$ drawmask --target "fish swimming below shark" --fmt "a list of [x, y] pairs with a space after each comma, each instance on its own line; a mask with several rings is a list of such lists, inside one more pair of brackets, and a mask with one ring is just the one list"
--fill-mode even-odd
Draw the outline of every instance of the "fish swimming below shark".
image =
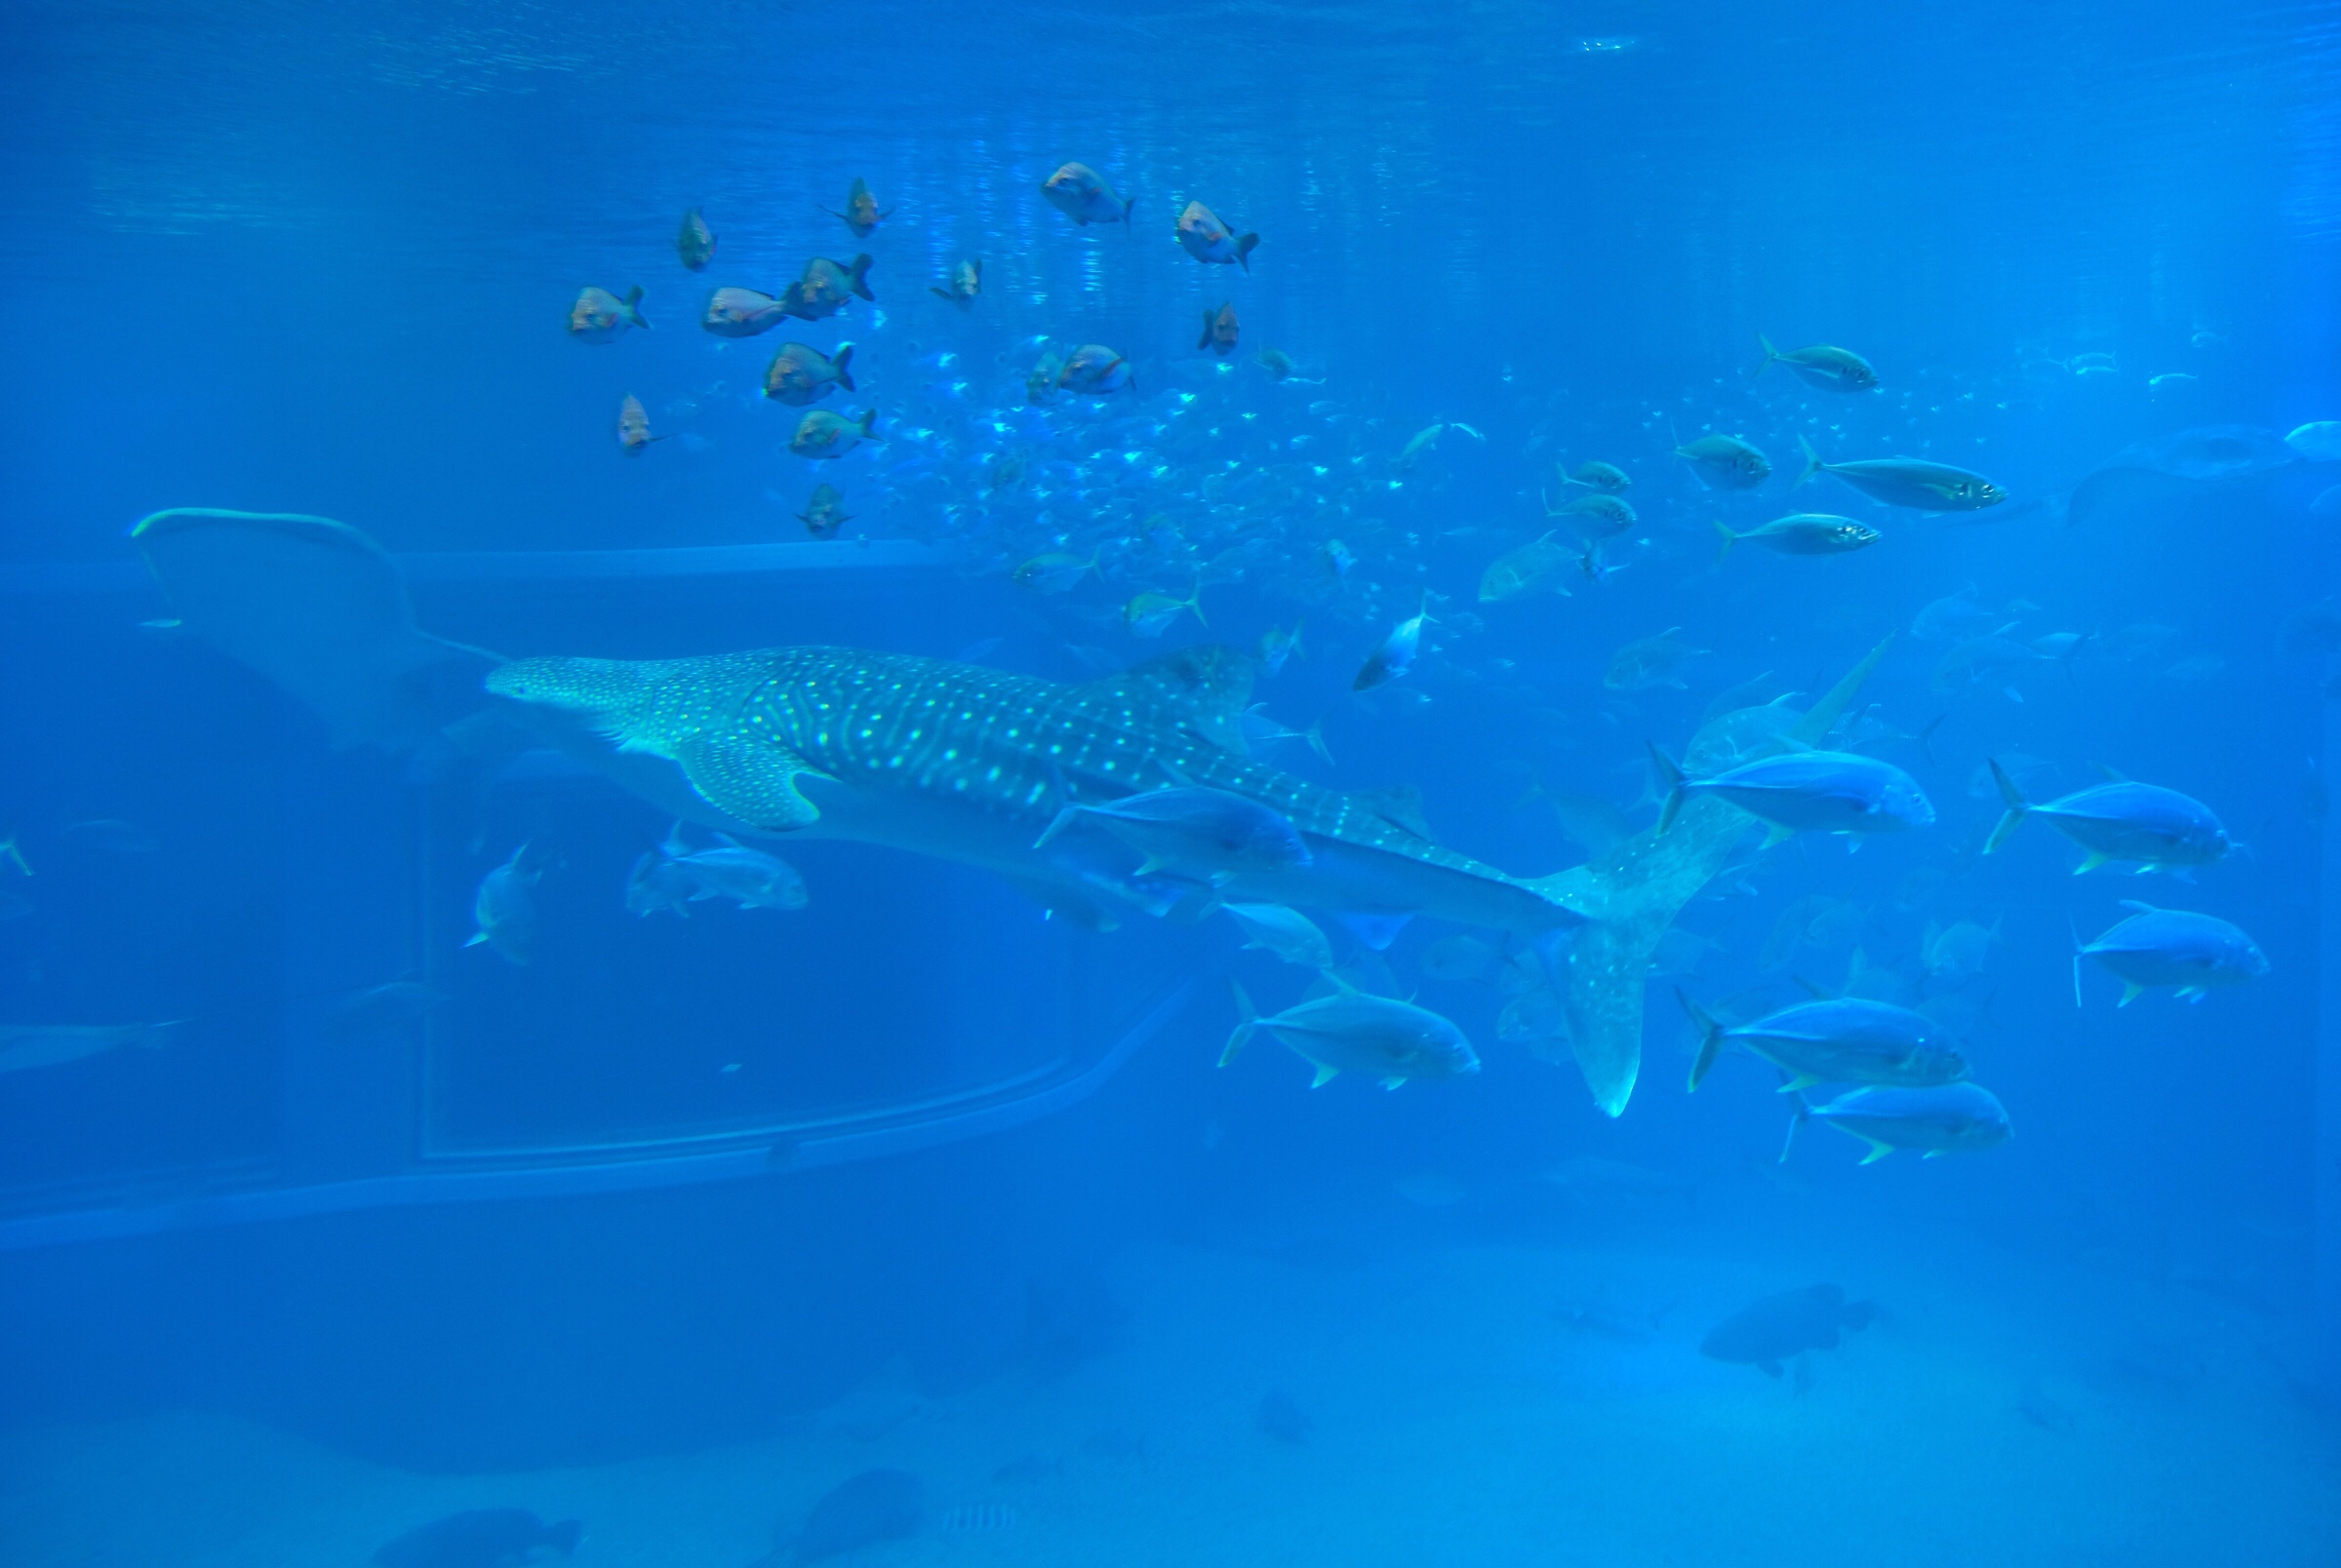
[[[1725, 801], [1693, 801], [1662, 840], [1647, 829], [1584, 866], [1541, 878], [1518, 878], [1434, 843], [1412, 791], [1340, 791], [1300, 779], [1246, 755], [1241, 720], [1254, 678], [1249, 655], [1206, 644], [1094, 681], [1069, 685], [961, 662], [845, 647], [781, 647], [659, 661], [548, 655], [512, 660], [431, 637], [415, 626], [399, 566], [362, 531], [323, 518], [184, 509], [148, 516], [131, 533], [179, 613], [180, 629], [264, 675], [322, 714], [337, 742], [410, 751], [455, 731], [501, 723], [602, 772], [670, 816], [743, 839], [850, 839], [992, 868], [1066, 918], [1104, 930], [1133, 913], [1204, 912], [1219, 901], [1303, 907], [1380, 920], [1429, 917], [1524, 936], [1541, 953], [1568, 1028], [1536, 1043], [1574, 1056], [1602, 1109], [1622, 1114], [1640, 1071], [1645, 977], [1676, 912], [1723, 869], [1752, 821]], [[1217, 789], [1257, 801], [1291, 821], [1310, 851], [1304, 862], [1230, 876], [1215, 888], [1142, 870], [1144, 856], [1095, 823], [1079, 819], [1035, 847], [1060, 812], [1170, 786]], [[1835, 725], [1883, 645], [1779, 740], [1781, 749], [1815, 745]], [[1708, 765], [1696, 737], [1686, 762]]]

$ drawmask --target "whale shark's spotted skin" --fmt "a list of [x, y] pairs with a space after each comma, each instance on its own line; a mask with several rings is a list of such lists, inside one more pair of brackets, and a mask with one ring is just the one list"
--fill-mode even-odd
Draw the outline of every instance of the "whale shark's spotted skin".
[[[667, 661], [630, 662], [576, 658], [523, 659], [496, 671], [488, 684], [498, 694], [581, 713], [625, 748], [688, 760], [694, 741], [710, 735], [749, 740], [792, 772], [809, 772], [870, 791], [908, 791], [1042, 830], [1067, 801], [1104, 801], [1180, 781], [1225, 789], [1274, 805], [1305, 833], [1514, 886], [1527, 885], [1485, 864], [1443, 848], [1391, 815], [1388, 802], [1325, 788], [1244, 757], [1208, 737], [1230, 733], [1250, 685], [1217, 649], [1196, 649], [1106, 681], [1071, 686], [976, 666], [915, 656], [812, 647]], [[766, 818], [758, 826], [809, 825]]]

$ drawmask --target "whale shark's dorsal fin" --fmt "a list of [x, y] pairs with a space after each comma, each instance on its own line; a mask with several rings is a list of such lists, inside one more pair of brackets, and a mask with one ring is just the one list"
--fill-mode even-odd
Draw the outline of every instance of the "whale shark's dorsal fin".
[[1087, 684], [1091, 691], [1123, 693], [1173, 715], [1183, 727], [1224, 750], [1243, 755], [1247, 750], [1240, 720], [1251, 696], [1257, 667], [1250, 655], [1221, 645], [1206, 644], [1174, 651], [1142, 662], [1123, 672]]
[[1350, 792], [1350, 799], [1378, 819], [1427, 843], [1433, 840], [1420, 789], [1404, 784]]
[[450, 722], [479, 708], [478, 679], [498, 657], [429, 636], [416, 627], [402, 571], [380, 546], [358, 529], [318, 517], [185, 508], [153, 513], [133, 527], [131, 536], [173, 605], [184, 630], [266, 677], [323, 716], [337, 745], [416, 746]]

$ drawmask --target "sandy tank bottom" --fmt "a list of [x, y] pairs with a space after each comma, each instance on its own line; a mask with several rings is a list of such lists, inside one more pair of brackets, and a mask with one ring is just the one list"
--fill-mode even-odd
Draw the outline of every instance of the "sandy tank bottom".
[[[1570, 1250], [1417, 1239], [1393, 1251], [1132, 1248], [1115, 1271], [1114, 1290], [1133, 1313], [1115, 1349], [1045, 1381], [1017, 1373], [938, 1401], [889, 1376], [760, 1443], [587, 1468], [444, 1478], [378, 1468], [252, 1424], [203, 1412], [9, 1433], [0, 1447], [0, 1561], [28, 1568], [353, 1568], [395, 1534], [459, 1508], [517, 1506], [584, 1520], [586, 1568], [750, 1568], [838, 1481], [874, 1467], [915, 1472], [932, 1506], [922, 1533], [837, 1558], [853, 1568], [1284, 1565], [1301, 1568], [1487, 1568], [1490, 1565], [1975, 1565], [2330, 1564], [2341, 1559], [2341, 1424], [2293, 1392], [2265, 1322], [2196, 1292], [2040, 1270], [1987, 1255], [1748, 1262], [1641, 1249]], [[1704, 1328], [1757, 1295], [1830, 1278], [1882, 1305], [1878, 1323], [1810, 1360], [1805, 1386], [1698, 1355]], [[1297, 1443], [1263, 1431], [1258, 1412], [1270, 1392], [1282, 1392], [1313, 1424]]]

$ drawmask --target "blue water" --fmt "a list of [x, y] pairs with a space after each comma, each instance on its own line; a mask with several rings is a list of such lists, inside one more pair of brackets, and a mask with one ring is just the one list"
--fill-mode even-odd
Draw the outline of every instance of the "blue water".
[[[838, 1548], [860, 1563], [2330, 1563], [2341, 1549], [2341, 1053], [2325, 1011], [2329, 720], [2341, 648], [2341, 430], [2284, 436], [2341, 415], [2341, 16], [2330, 7], [1105, 5], [553, 7], [19, 4], [0, 19], [10, 452], [0, 522], [0, 1561], [35, 1565], [348, 1563], [462, 1509], [581, 1519], [581, 1564], [817, 1561], [821, 1499], [867, 1470], [915, 1476], [916, 1508]], [[1908, 832], [1739, 839], [1680, 913], [1642, 992], [1641, 1075], [1612, 1117], [1558, 1033], [1518, 1027], [1587, 942], [1416, 916], [1377, 950], [1358, 908], [1312, 904], [1346, 984], [1450, 1019], [1480, 1071], [1389, 1092], [1260, 1038], [1221, 1070], [1238, 986], [1270, 1013], [1332, 986], [1242, 942], [1204, 875], [1109, 876], [1109, 931], [938, 844], [759, 837], [803, 879], [803, 908], [629, 913], [627, 880], [672, 820], [598, 753], [483, 725], [482, 676], [505, 657], [661, 660], [810, 645], [956, 661], [1066, 686], [1300, 624], [1301, 650], [1246, 697], [1300, 738], [1251, 740], [1253, 758], [1332, 790], [1415, 785], [1436, 843], [1521, 879], [1659, 851], [1660, 777], [1710, 719], [1778, 700], [1797, 714], [1886, 643], [1828, 743], [1906, 769], [1935, 813]], [[1697, 1036], [1676, 991], [1732, 1024], [1846, 993], [1922, 1011], [2006, 1109], [2012, 1139], [1928, 1160], [1805, 1126], [1767, 1065], [1733, 1050], [1686, 1094]], [[141, 516], [184, 506], [332, 519], [380, 545], [360, 570], [445, 648], [436, 685], [358, 678], [415, 723], [345, 745], [299, 681], [365, 634], [329, 580], [220, 532], [247, 608], [221, 617], [126, 537]], [[2238, 846], [2193, 871], [2094, 868], [2044, 819], [1991, 852], [1997, 757], [2035, 803], [2124, 774], [2202, 802]], [[2216, 915], [2256, 942], [2267, 970], [2190, 1001], [2075, 960], [2129, 901]], [[696, 325], [714, 287], [781, 292], [813, 257], [868, 253], [871, 301], [736, 340]], [[789, 454], [803, 412], [760, 394], [785, 340], [853, 354], [854, 387], [819, 402], [882, 437], [832, 462]], [[1885, 505], [1803, 458], [1909, 456], [1977, 472], [2008, 499], [1968, 513]], [[1854, 1312], [1767, 1369], [1701, 1352], [1751, 1303], [1827, 1282]], [[526, 963], [467, 942], [481, 881], [523, 846], [536, 927]], [[1801, 510], [1845, 516], [1882, 537], [1835, 557], [1718, 541]], [[1854, 350], [1880, 386], [1847, 395], [1764, 365], [1761, 342]], [[1076, 225], [1040, 189], [1070, 159], [1132, 201], [1129, 224]], [[1633, 523], [1599, 538], [1560, 479], [1592, 459], [1625, 470]], [[1190, 199], [1260, 240], [1243, 267], [1198, 263], [1171, 242]], [[1771, 465], [1752, 490], [1709, 490], [1676, 446], [1739, 436]], [[573, 342], [565, 317], [581, 289], [640, 290], [647, 330]], [[1124, 360], [1130, 385], [1100, 398], [1027, 383], [1089, 343]], [[21, 1026], [170, 1025], [44, 1064]], [[1483, 596], [1489, 564], [1553, 529], [1551, 576], [1518, 596]], [[1427, 610], [1412, 667], [1361, 692], [1369, 654]], [[864, 238], [828, 214], [859, 177], [888, 216]], [[1640, 684], [1613, 660], [1664, 633], [1681, 661]], [[827, 482], [852, 519], [820, 540], [798, 518]], [[718, 239], [695, 275], [672, 241], [693, 207]], [[964, 312], [931, 292], [974, 258], [982, 292]], [[1232, 355], [1196, 346], [1223, 300], [1242, 323]], [[404, 980], [412, 1006], [354, 1013], [361, 992]], [[430, 1568], [518, 1560], [442, 1543]], [[620, 448], [625, 397], [659, 440]]]

